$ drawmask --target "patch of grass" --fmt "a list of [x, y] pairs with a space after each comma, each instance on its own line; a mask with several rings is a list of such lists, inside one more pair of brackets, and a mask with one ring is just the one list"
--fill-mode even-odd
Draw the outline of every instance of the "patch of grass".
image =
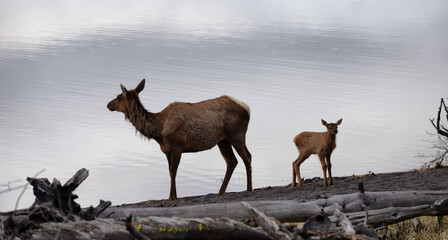
[[448, 216], [444, 216], [441, 225], [439, 225], [437, 217], [419, 217], [420, 223], [417, 231], [414, 230], [413, 224], [411, 220], [404, 221], [396, 224], [390, 225], [385, 229], [377, 231], [379, 236], [386, 236], [382, 239], [393, 240], [425, 240], [429, 239], [434, 240], [441, 240], [445, 239], [448, 240]]

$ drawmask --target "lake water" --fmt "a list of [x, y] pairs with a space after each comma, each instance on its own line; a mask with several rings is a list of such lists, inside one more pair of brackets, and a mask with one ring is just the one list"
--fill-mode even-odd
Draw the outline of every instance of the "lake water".
[[[25, 178], [45, 169], [38, 177], [59, 178], [63, 183], [82, 167], [90, 169], [90, 177], [76, 190], [82, 206], [98, 203], [99, 199], [111, 200], [114, 205], [168, 197], [170, 184], [167, 161], [155, 141], [144, 140], [136, 134], [133, 126], [124, 120], [123, 114], [109, 111], [105, 105], [120, 92], [119, 83], [130, 89], [135, 88], [142, 78], [147, 78], [146, 88], [140, 95], [142, 103], [149, 111], [158, 112], [174, 101], [194, 102], [227, 94], [244, 101], [251, 107], [251, 119], [247, 136], [247, 145], [253, 156], [253, 180], [255, 188], [273, 185], [287, 185], [292, 181], [291, 164], [298, 154], [292, 140], [301, 131], [325, 131], [320, 119], [332, 122], [344, 118], [339, 130], [337, 147], [332, 157], [334, 176], [344, 176], [372, 172], [391, 172], [418, 168], [430, 158], [415, 157], [421, 153], [429, 155], [434, 153], [432, 138], [427, 132], [434, 132], [428, 119], [435, 117], [441, 97], [448, 97], [448, 2], [436, 0], [422, 1], [362, 1], [358, 0], [324, 1], [266, 1], [262, 0], [190, 1], [163, 0], [159, 1], [34, 1], [2, 0], [0, 7], [0, 192], [9, 181], [13, 187], [25, 183]], [[225, 163], [216, 147], [206, 152], [184, 154], [177, 174], [177, 192], [180, 197], [218, 192], [225, 172]], [[245, 191], [246, 181], [244, 165], [240, 159], [227, 191]], [[322, 177], [320, 162], [313, 156], [302, 165], [302, 177]], [[13, 209], [20, 190], [0, 194], [0, 211]], [[28, 189], [18, 207], [28, 207], [33, 201], [32, 190]]]

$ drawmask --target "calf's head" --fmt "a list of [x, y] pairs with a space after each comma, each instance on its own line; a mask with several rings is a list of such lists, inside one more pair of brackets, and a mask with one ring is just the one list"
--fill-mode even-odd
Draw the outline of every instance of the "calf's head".
[[342, 122], [342, 118], [335, 123], [327, 123], [325, 120], [321, 119], [323, 125], [327, 128], [327, 132], [328, 132], [332, 135], [336, 135], [338, 132], [338, 127]]

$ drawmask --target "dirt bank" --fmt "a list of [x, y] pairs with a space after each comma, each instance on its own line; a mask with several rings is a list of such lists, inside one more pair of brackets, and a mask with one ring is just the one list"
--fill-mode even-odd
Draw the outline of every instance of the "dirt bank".
[[303, 200], [313, 199], [317, 196], [322, 195], [329, 195], [353, 193], [358, 191], [358, 184], [362, 182], [366, 191], [414, 191], [437, 190], [448, 190], [448, 167], [442, 169], [438, 169], [392, 173], [371, 174], [360, 176], [338, 177], [334, 177], [334, 185], [327, 188], [323, 188], [323, 182], [322, 178], [318, 178], [308, 179], [304, 181], [303, 187], [292, 188], [290, 184], [286, 186], [272, 186], [256, 189], [252, 192], [229, 192], [219, 198], [216, 194], [186, 197], [174, 201], [162, 200], [151, 200], [134, 204], [124, 204], [123, 207], [162, 207], [179, 206], [200, 204], [258, 200], [286, 200], [290, 199]]

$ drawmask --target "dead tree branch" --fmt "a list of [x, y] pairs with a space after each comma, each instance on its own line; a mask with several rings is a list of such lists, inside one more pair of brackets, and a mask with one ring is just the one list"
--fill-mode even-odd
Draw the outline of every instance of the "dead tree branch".
[[437, 133], [448, 138], [448, 129], [443, 126], [440, 124], [442, 108], [443, 107], [445, 111], [447, 120], [448, 122], [448, 109], [442, 97], [441, 100], [440, 105], [439, 107], [437, 117], [437, 121], [438, 122], [434, 123], [434, 118], [429, 120], [437, 131]]

